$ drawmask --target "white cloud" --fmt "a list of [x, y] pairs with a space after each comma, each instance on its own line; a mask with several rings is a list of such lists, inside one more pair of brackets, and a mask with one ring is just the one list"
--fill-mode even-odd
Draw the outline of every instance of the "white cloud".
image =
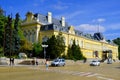
[[116, 23], [108, 25], [107, 24], [107, 28], [111, 30], [111, 29], [114, 30], [120, 30], [120, 23], [118, 23], [114, 24]]
[[89, 32], [92, 33], [100, 31], [98, 32], [104, 32], [105, 30], [106, 29], [102, 26], [97, 27], [99, 26], [97, 25], [86, 24], [82, 24], [78, 26], [75, 28], [81, 31], [89, 33]]
[[99, 19], [95, 19], [91, 22], [99, 23], [104, 22], [107, 20], [103, 18], [97, 18]]

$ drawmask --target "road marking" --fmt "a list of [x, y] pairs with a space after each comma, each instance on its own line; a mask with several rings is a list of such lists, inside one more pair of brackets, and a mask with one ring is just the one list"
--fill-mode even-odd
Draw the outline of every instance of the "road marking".
[[100, 75], [102, 74], [95, 73], [93, 74], [88, 75], [85, 77], [91, 77]]
[[113, 79], [112, 79], [100, 76], [98, 76], [96, 77], [101, 79], [108, 80], [115, 80]]
[[68, 74], [76, 76], [81, 76], [90, 77], [94, 77], [104, 80], [114, 80], [114, 79], [103, 77], [104, 75], [96, 73], [90, 72], [84, 72], [72, 71], [64, 70], [56, 69], [58, 70], [54, 69], [50, 69], [46, 70], [46, 69], [32, 68], [33, 69], [38, 69], [45, 72], [53, 72], [65, 74]]

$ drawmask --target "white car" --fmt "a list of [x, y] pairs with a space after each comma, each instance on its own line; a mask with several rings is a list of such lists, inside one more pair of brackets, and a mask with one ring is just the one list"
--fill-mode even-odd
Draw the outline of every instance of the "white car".
[[65, 60], [63, 59], [56, 59], [51, 62], [51, 66], [64, 66], [65, 64]]
[[94, 61], [90, 62], [90, 66], [100, 66], [100, 61], [92, 60]]

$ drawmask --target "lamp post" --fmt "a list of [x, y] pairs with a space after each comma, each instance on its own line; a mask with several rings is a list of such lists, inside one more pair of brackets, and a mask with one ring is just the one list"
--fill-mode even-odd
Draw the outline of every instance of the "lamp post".
[[46, 52], [45, 48], [47, 48], [49, 46], [44, 44], [42, 46], [44, 49], [44, 60], [46, 57]]

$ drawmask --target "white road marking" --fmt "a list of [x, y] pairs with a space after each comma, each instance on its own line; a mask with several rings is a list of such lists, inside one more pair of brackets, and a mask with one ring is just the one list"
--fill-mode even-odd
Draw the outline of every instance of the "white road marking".
[[81, 76], [90, 77], [94, 77], [104, 80], [114, 80], [114, 79], [103, 77], [104, 75], [96, 73], [90, 72], [85, 72], [71, 71], [64, 70], [56, 69], [58, 70], [54, 69], [50, 69], [46, 70], [46, 69], [32, 68], [33, 69], [38, 69], [45, 72], [54, 72], [59, 73], [68, 74], [76, 76]]
[[113, 79], [112, 79], [100, 76], [98, 76], [96, 77], [104, 80], [115, 80]]

